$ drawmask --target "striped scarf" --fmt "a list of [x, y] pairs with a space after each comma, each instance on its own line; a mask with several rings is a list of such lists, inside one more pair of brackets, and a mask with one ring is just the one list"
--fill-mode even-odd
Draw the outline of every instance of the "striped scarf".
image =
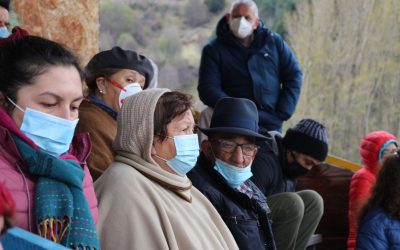
[[82, 185], [84, 176], [84, 172], [81, 166], [75, 160], [62, 160], [39, 150], [33, 148], [17, 136], [13, 135], [13, 138], [22, 157], [28, 166], [29, 172], [39, 177], [36, 185], [35, 194], [35, 220], [38, 233], [41, 236], [52, 241], [73, 249], [98, 250], [100, 247], [94, 223], [88, 203], [84, 194]]

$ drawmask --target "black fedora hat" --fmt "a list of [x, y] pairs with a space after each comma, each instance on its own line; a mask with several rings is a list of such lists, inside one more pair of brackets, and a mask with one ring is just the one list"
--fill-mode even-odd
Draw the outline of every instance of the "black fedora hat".
[[259, 120], [257, 107], [251, 100], [243, 98], [224, 97], [219, 100], [218, 101], [214, 109], [209, 128], [204, 128], [198, 127], [200, 131], [207, 135], [218, 133], [227, 133], [254, 137], [262, 139], [268, 139], [268, 138], [258, 133], [259, 128], [258, 123]]

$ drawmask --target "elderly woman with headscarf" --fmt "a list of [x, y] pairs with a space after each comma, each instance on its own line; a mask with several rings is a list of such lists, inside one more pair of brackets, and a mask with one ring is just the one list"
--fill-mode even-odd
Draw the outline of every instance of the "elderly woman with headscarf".
[[186, 94], [165, 89], [149, 89], [127, 98], [118, 117], [118, 128], [113, 147], [116, 152], [115, 160], [112, 164], [95, 183], [95, 188], [99, 203], [99, 223], [97, 228], [101, 239], [102, 250], [113, 249], [238, 249], [235, 241], [229, 230], [211, 203], [194, 187], [185, 174], [193, 168], [199, 153], [199, 147], [196, 134], [193, 134], [194, 120], [191, 111], [191, 98]]
[[80, 107], [80, 119], [76, 131], [78, 133], [85, 132], [89, 132], [92, 142], [92, 151], [87, 161], [91, 175], [95, 181], [112, 162], [114, 158], [114, 154], [111, 146], [116, 134], [117, 126], [116, 118], [120, 110], [125, 98], [147, 88], [155, 87], [156, 83], [153, 82], [154, 76], [154, 65], [148, 58], [133, 51], [123, 49], [119, 47], [115, 47], [110, 50], [103, 51], [95, 55], [89, 62], [85, 69], [86, 73], [86, 80], [89, 90], [89, 95], [84, 101]]

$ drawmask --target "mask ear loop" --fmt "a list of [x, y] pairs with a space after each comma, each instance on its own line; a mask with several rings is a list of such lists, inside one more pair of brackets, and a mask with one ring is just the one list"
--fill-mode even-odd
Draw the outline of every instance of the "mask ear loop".
[[215, 162], [217, 158], [213, 150], [213, 148], [210, 140], [207, 140], [207, 141], [209, 144], [212, 154], [213, 158], [214, 156], [214, 160]]
[[9, 102], [13, 104], [15, 107], [24, 113], [25, 111], [20, 107], [13, 101], [11, 100], [12, 99], [7, 96], [6, 98], [7, 98]]

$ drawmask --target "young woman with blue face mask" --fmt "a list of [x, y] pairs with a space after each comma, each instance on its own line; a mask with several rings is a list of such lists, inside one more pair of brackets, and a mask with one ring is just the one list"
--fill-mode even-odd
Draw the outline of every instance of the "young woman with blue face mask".
[[89, 132], [92, 140], [92, 150], [88, 160], [90, 171], [95, 181], [112, 162], [114, 158], [114, 154], [111, 147], [112, 142], [115, 137], [117, 126], [116, 118], [126, 97], [130, 96], [147, 88], [155, 87], [156, 84], [152, 82], [154, 74], [153, 66], [150, 60], [144, 56], [137, 53], [135, 51], [125, 50], [119, 47], [115, 47], [110, 50], [103, 51], [97, 54], [91, 59], [86, 67], [86, 80], [89, 90], [89, 95], [84, 101], [80, 107], [80, 121], [75, 132]]
[[0, 50], [0, 181], [9, 188], [16, 202], [16, 214], [17, 226], [70, 248], [80, 247], [84, 249], [100, 249], [95, 228], [97, 217], [97, 203], [93, 187], [93, 182], [85, 162], [90, 150], [89, 135], [79, 135], [73, 138], [75, 127], [78, 121], [78, 109], [83, 99], [83, 75], [76, 57], [61, 45], [39, 37], [26, 36], [6, 43]]

